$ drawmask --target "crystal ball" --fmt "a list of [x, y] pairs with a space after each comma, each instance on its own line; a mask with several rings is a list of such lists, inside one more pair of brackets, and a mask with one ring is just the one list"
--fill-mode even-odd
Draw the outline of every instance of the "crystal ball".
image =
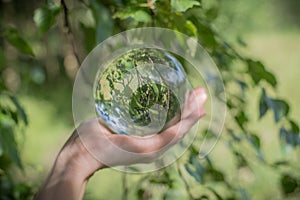
[[135, 48], [130, 50], [125, 50], [102, 65], [102, 70], [97, 73], [94, 85], [94, 94], [96, 113], [102, 122], [104, 124], [115, 133], [139, 136], [144, 136], [158, 133], [175, 124], [180, 120], [182, 109], [185, 99], [185, 95], [188, 90], [188, 86], [185, 73], [181, 64], [176, 57], [169, 53], [162, 50], [151, 48]]

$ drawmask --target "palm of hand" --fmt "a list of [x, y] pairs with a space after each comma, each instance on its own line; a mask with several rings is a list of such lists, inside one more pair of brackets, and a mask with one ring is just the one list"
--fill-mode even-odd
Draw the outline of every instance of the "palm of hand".
[[81, 153], [76, 157], [75, 162], [85, 168], [89, 176], [99, 169], [109, 166], [128, 165], [139, 163], [145, 163], [152, 162], [172, 146], [182, 139], [188, 131], [205, 113], [203, 106], [207, 98], [204, 88], [198, 88], [186, 94], [186, 99], [181, 119], [178, 123], [168, 128], [159, 134], [144, 137], [140, 137], [114, 134], [110, 130], [100, 123], [99, 119], [93, 119], [80, 125], [65, 145], [62, 151], [66, 148], [75, 144]]

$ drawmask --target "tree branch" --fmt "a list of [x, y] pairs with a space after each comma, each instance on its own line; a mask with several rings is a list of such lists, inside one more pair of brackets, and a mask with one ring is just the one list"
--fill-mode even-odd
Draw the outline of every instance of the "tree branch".
[[[66, 34], [68, 39], [72, 46], [72, 50], [78, 64], [78, 68], [81, 65], [82, 61], [79, 56], [79, 55], [75, 41], [75, 38], [71, 28], [70, 22], [68, 17], [69, 15], [69, 11], [67, 6], [65, 2], [65, 0], [61, 0], [61, 4], [63, 8], [64, 18], [64, 26], [66, 30]], [[84, 80], [89, 86], [93, 86], [93, 81], [90, 80], [84, 70], [81, 70], [82, 75]]]
[[74, 38], [75, 38], [71, 28], [70, 23], [68, 16], [69, 15], [69, 11], [65, 2], [65, 0], [61, 0], [61, 4], [63, 8], [64, 18], [64, 26], [66, 30], [66, 34], [68, 39], [70, 42], [72, 46], [72, 48], [74, 55], [76, 58], [78, 65], [80, 65], [82, 61], [81, 60], [79, 56], [76, 44], [74, 40]]

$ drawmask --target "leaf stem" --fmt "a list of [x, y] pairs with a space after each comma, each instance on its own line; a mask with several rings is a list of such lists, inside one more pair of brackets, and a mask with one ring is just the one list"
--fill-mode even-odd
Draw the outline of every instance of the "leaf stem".
[[124, 173], [122, 175], [122, 200], [127, 200], [128, 198], [128, 192], [127, 179], [127, 175], [128, 174]]
[[178, 173], [185, 186], [187, 193], [189, 197], [189, 199], [196, 199], [193, 197], [193, 193], [192, 195], [190, 187], [187, 181], [184, 177], [181, 171], [181, 168], [178, 161], [176, 163]]

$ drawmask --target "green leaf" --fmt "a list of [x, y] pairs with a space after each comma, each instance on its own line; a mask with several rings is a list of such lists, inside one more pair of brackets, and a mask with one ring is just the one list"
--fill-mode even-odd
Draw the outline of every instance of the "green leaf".
[[40, 33], [43, 33], [49, 30], [54, 24], [57, 16], [61, 10], [61, 7], [58, 5], [54, 3], [50, 3], [47, 5], [43, 5], [42, 7], [35, 10], [33, 19], [35, 23], [38, 28]]
[[211, 177], [214, 181], [221, 182], [223, 182], [225, 179], [224, 174], [220, 171], [212, 167], [210, 167], [207, 172]]
[[[2, 176], [1, 172], [2, 170], [4, 171], [8, 171], [11, 167], [13, 163], [11, 159], [8, 155], [3, 153], [2, 157], [1, 155], [0, 158], [0, 180], [1, 178], [1, 174]], [[1, 134], [0, 132], [0, 136], [1, 138]], [[1, 140], [0, 142], [1, 144]], [[1, 183], [1, 179], [0, 181]]]
[[187, 196], [184, 190], [183, 192], [183, 189], [177, 190], [179, 189], [175, 189], [171, 188], [173, 189], [168, 189], [164, 194], [163, 199], [166, 200], [178, 200], [187, 199]]
[[207, 187], [215, 196], [218, 200], [223, 200], [222, 196], [219, 194], [218, 193], [216, 190], [209, 186], [210, 187]]
[[237, 37], [237, 41], [239, 45], [243, 47], [247, 47], [247, 44], [241, 37]]
[[147, 23], [151, 21], [151, 16], [146, 12], [142, 10], [139, 10], [135, 12], [133, 18], [138, 22], [142, 22]]
[[287, 115], [289, 112], [289, 105], [285, 101], [277, 99], [271, 99], [271, 105], [270, 105], [274, 112], [274, 117], [276, 122], [279, 122], [282, 117], [287, 116]]
[[206, 19], [210, 22], [214, 21], [217, 17], [219, 12], [219, 7], [215, 6], [210, 8], [206, 11], [205, 15], [206, 13]]
[[255, 149], [257, 153], [258, 158], [262, 161], [265, 161], [264, 156], [261, 150], [261, 143], [260, 139], [257, 135], [253, 134], [249, 134], [247, 138], [247, 139], [250, 143]]
[[164, 198], [162, 199], [168, 200], [179, 199], [177, 200], [183, 199], [187, 199], [187, 194], [185, 188], [184, 183], [178, 172], [174, 167], [169, 167], [167, 173], [171, 181], [171, 185], [169, 185], [169, 189], [164, 193]]
[[21, 170], [23, 166], [20, 159], [19, 154], [17, 147], [17, 142], [16, 144], [14, 133], [12, 127], [9, 126], [9, 125], [1, 123], [0, 126], [0, 143], [3, 149], [3, 154], [6, 154]]
[[96, 38], [95, 38], [97, 43], [99, 43], [103, 41], [112, 35], [113, 28], [114, 24], [111, 14], [108, 8], [100, 4], [98, 1], [94, 0], [90, 0], [90, 3], [94, 18], [96, 21], [96, 27], [95, 34]]
[[25, 124], [26, 125], [28, 125], [28, 119], [26, 114], [24, 110], [20, 104], [16, 97], [9, 95], [11, 96], [9, 96], [11, 100], [16, 107], [18, 114], [21, 118]]
[[142, 199], [145, 198], [145, 195], [146, 197], [151, 196], [150, 191], [147, 190], [143, 188], [139, 188], [136, 192], [136, 193], [138, 197], [138, 199]]
[[248, 163], [245, 157], [240, 153], [234, 150], [233, 152], [235, 157], [236, 157], [237, 163], [237, 167], [239, 168], [243, 167], [248, 166]]
[[10, 44], [23, 53], [33, 56], [35, 56], [34, 55], [33, 51], [31, 47], [25, 39], [20, 36], [17, 29], [13, 27], [7, 27], [4, 31], [4, 36]]
[[275, 99], [269, 98], [266, 94], [264, 87], [262, 90], [262, 94], [261, 94], [259, 106], [260, 112], [260, 119], [263, 115], [264, 116], [268, 109], [272, 109], [274, 113], [274, 119], [276, 123], [280, 121], [283, 117], [287, 116], [289, 112], [289, 107], [288, 103], [283, 100], [277, 99]]
[[87, 51], [88, 52], [92, 51], [92, 50], [96, 45], [96, 35], [95, 28], [86, 27], [82, 24], [81, 23], [81, 28], [84, 34], [84, 39], [85, 47]]
[[169, 171], [163, 171], [165, 172], [156, 175], [152, 177], [148, 178], [149, 182], [153, 184], [161, 184], [171, 186], [172, 182], [172, 180], [171, 180], [169, 175]]
[[294, 192], [296, 189], [300, 187], [299, 182], [300, 181], [288, 174], [284, 174], [283, 176], [282, 174], [281, 181], [281, 187], [283, 191], [284, 194], [287, 195]]
[[241, 90], [243, 94], [243, 96], [245, 92], [248, 87], [246, 83], [245, 82], [240, 80], [236, 80], [237, 83], [241, 89]]
[[192, 0], [171, 0], [171, 8], [173, 12], [184, 12], [190, 8], [194, 7], [195, 6], [200, 6], [200, 3], [198, 1]]
[[14, 191], [14, 195], [15, 199], [22, 199], [27, 200], [31, 199], [34, 193], [33, 188], [29, 185], [26, 184], [28, 183], [20, 183], [16, 185], [15, 186]]
[[239, 137], [237, 133], [236, 135], [235, 133], [232, 129], [228, 129], [228, 133], [232, 138], [233, 139], [237, 142], [240, 142], [241, 141], [241, 137]]
[[191, 163], [195, 168], [197, 173], [201, 176], [204, 174], [205, 170], [203, 166], [201, 164], [199, 160], [198, 156], [195, 156], [191, 157]]
[[243, 130], [245, 130], [244, 125], [247, 121], [248, 123], [248, 118], [246, 114], [244, 113], [246, 112], [240, 111], [235, 117], [235, 119], [237, 123], [242, 129]]
[[229, 99], [228, 99], [226, 103], [227, 107], [230, 109], [232, 109], [236, 107], [234, 103]]
[[142, 10], [128, 9], [126, 10], [121, 10], [115, 13], [113, 17], [115, 18], [119, 18], [123, 20], [126, 19], [131, 18], [137, 22], [140, 22], [147, 23], [151, 21], [151, 16], [146, 12]]
[[218, 44], [216, 40], [214, 31], [212, 29], [208, 24], [204, 24], [203, 22], [198, 19], [200, 18], [193, 16], [195, 17], [190, 17], [189, 19], [197, 28], [199, 42], [200, 41], [205, 47], [209, 48], [213, 48], [212, 49], [218, 46]]
[[259, 118], [262, 118], [266, 113], [269, 107], [268, 106], [266, 99], [267, 99], [265, 89], [262, 89], [262, 93], [260, 98], [259, 107]]
[[261, 145], [260, 139], [257, 135], [253, 134], [250, 134], [249, 137], [249, 139], [251, 143], [256, 149], [260, 149]]
[[298, 133], [299, 135], [299, 127], [294, 121], [290, 120], [289, 123], [290, 121], [291, 128], [294, 133]]
[[96, 24], [96, 21], [93, 14], [92, 10], [89, 8], [83, 7], [81, 8], [77, 8], [73, 10], [72, 11], [70, 14], [70, 18], [74, 19], [74, 20], [78, 21], [83, 24], [86, 28], [95, 28]]
[[191, 21], [187, 20], [185, 23], [184, 29], [185, 28], [188, 32], [185, 34], [191, 34], [189, 35], [197, 36], [197, 28]]
[[282, 139], [288, 144], [292, 146], [295, 146], [300, 145], [300, 137], [299, 133], [296, 133], [291, 130], [287, 130], [286, 128], [282, 127], [281, 128], [279, 132], [279, 135], [281, 139]]
[[259, 61], [247, 60], [248, 64], [248, 70], [252, 78], [256, 85], [257, 84], [262, 80], [264, 80], [266, 81], [271, 85], [274, 87], [277, 85], [277, 81], [274, 75], [265, 69], [264, 65], [260, 62]]
[[276, 168], [280, 166], [289, 166], [290, 164], [290, 162], [286, 160], [280, 160], [275, 162], [272, 164], [273, 165], [271, 166]]
[[184, 165], [186, 170], [197, 182], [202, 183], [202, 178], [201, 177], [195, 170], [191, 169], [190, 165], [186, 164]]

